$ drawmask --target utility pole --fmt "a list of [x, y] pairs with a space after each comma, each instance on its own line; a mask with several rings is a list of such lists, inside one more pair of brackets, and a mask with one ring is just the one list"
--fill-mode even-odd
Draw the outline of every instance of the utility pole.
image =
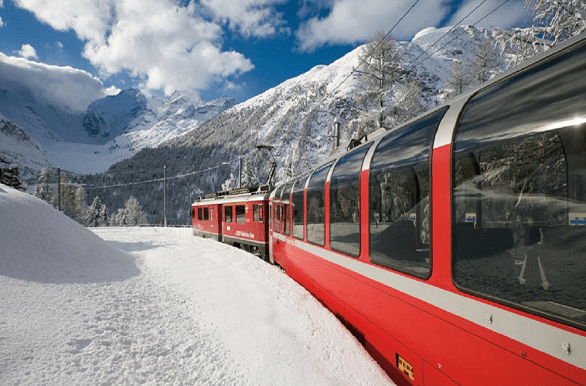
[[166, 212], [166, 164], [164, 167], [164, 205], [164, 227], [168, 226], [167, 225]]
[[60, 167], [58, 167], [58, 204], [58, 211], [61, 211], [61, 184], [60, 171]]
[[238, 188], [241, 188], [242, 186], [241, 181], [242, 183], [242, 157], [239, 157], [239, 177]]

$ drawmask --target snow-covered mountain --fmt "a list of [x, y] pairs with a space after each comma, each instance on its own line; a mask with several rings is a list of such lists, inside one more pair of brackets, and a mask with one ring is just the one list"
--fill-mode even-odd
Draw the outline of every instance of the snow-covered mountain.
[[[215, 146], [224, 148], [227, 160], [252, 152], [256, 145], [273, 145], [277, 168], [277, 182], [316, 166], [330, 152], [333, 142], [333, 123], [336, 118], [341, 124], [341, 143], [346, 145], [360, 126], [371, 125], [370, 132], [376, 128], [376, 123], [368, 113], [378, 102], [371, 96], [365, 96], [361, 74], [354, 70], [360, 66], [360, 56], [365, 47], [361, 46], [329, 65], [320, 65], [230, 109], [186, 134], [171, 141], [170, 145], [178, 147], [201, 146]], [[468, 26], [461, 26], [452, 30], [448, 27], [440, 29], [430, 28], [421, 31], [409, 42], [397, 42], [402, 55], [401, 68], [412, 77], [423, 85], [420, 100], [422, 112], [443, 102], [447, 91], [446, 81], [456, 62], [470, 63], [474, 48], [484, 41], [494, 42], [491, 31]], [[390, 111], [399, 104], [404, 95], [403, 86], [400, 81], [389, 86], [391, 90], [384, 104]], [[252, 174], [264, 174], [269, 167], [262, 162], [262, 157], [252, 154], [250, 164], [257, 169]], [[504, 64], [500, 63], [496, 72], [504, 69]]]
[[[110, 165], [131, 156], [144, 147], [152, 147], [186, 132], [235, 104], [234, 100], [226, 97], [208, 102], [204, 101], [197, 93], [189, 91], [178, 91], [165, 100], [154, 97], [149, 99], [139, 90], [130, 88], [123, 90], [116, 95], [97, 100], [90, 104], [86, 111], [77, 111], [49, 97], [44, 97], [16, 79], [0, 78], [0, 113], [5, 117], [3, 121], [8, 121], [20, 128], [28, 137], [30, 149], [37, 147], [38, 151], [31, 160], [27, 160], [26, 153], [15, 149], [12, 142], [0, 141], [0, 153], [6, 155], [9, 162], [14, 162], [35, 172], [46, 166], [52, 166], [79, 173], [96, 173], [106, 171]], [[11, 156], [17, 153], [21, 156]]]

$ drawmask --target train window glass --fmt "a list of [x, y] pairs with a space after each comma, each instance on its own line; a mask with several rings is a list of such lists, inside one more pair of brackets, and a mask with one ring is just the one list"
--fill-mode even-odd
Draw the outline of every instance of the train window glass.
[[233, 206], [229, 205], [225, 206], [224, 205], [225, 211], [225, 222], [228, 223], [232, 223], [233, 221]]
[[365, 146], [356, 151], [348, 154], [341, 158], [335, 166], [330, 183], [330, 244], [332, 249], [354, 257], [359, 257], [360, 251], [360, 179], [364, 157], [371, 146]]
[[272, 203], [269, 203], [269, 229], [273, 229], [272, 220], [273, 220], [272, 207]]
[[498, 83], [476, 95], [465, 108], [455, 136], [453, 162], [454, 203], [453, 208], [454, 245], [453, 250], [453, 280], [460, 289], [586, 330], [586, 184], [586, 105], [583, 100], [586, 87], [586, 51], [583, 46], [578, 51], [563, 53], [508, 80]]
[[311, 243], [322, 246], [325, 245], [325, 183], [328, 172], [332, 164], [330, 163], [316, 170], [310, 179], [306, 194], [307, 198], [307, 240]]
[[369, 183], [370, 259], [373, 263], [423, 278], [428, 278], [431, 273], [430, 235], [430, 151], [435, 132], [446, 109], [441, 109], [411, 124], [390, 133], [381, 141], [375, 152], [371, 163]]
[[203, 221], [209, 221], [209, 207], [204, 207], [203, 210]]
[[282, 231], [281, 230], [281, 217], [280, 200], [282, 191], [284, 186], [282, 186], [277, 189], [274, 200], [275, 205], [274, 206], [274, 230], [278, 232]]
[[203, 212], [201, 207], [198, 207], [198, 220], [201, 221], [203, 220]]
[[286, 235], [290, 235], [290, 215], [289, 217], [290, 198], [291, 192], [294, 182], [293, 180], [285, 185], [283, 189], [281, 198], [282, 206], [282, 215], [281, 222], [282, 220], [281, 233]]
[[246, 223], [245, 222], [245, 206], [243, 205], [236, 205], [236, 222], [242, 224]]
[[259, 205], [255, 204], [254, 206], [253, 204], [253, 221], [255, 222], [259, 222]]
[[213, 221], [213, 207], [210, 207], [210, 211], [209, 220], [212, 221]]
[[259, 222], [263, 222], [264, 220], [264, 208], [263, 204], [259, 204], [261, 205], [258, 205], [258, 220]]
[[303, 240], [304, 238], [304, 192], [305, 186], [308, 176], [304, 176], [299, 179], [295, 184], [293, 189], [292, 198], [292, 209], [293, 221], [292, 228], [293, 237]]
[[288, 204], [283, 204], [283, 221], [282, 219], [283, 225], [283, 234], [288, 235], [290, 235], [290, 230], [289, 211], [290, 205]]

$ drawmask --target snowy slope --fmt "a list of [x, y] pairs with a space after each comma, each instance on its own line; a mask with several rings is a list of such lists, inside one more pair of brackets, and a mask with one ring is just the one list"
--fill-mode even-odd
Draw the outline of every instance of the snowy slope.
[[49, 167], [49, 162], [47, 156], [43, 150], [19, 127], [1, 115], [0, 116], [0, 156], [12, 163], [15, 163], [19, 165], [20, 176], [25, 179], [32, 177], [36, 178], [37, 171], [44, 167]]
[[31, 196], [0, 184], [0, 366], [0, 385], [8, 385], [220, 385], [389, 385], [393, 384], [344, 327], [307, 292], [276, 268], [247, 253], [219, 243], [193, 237], [189, 229], [153, 228], [94, 228], [94, 234]]

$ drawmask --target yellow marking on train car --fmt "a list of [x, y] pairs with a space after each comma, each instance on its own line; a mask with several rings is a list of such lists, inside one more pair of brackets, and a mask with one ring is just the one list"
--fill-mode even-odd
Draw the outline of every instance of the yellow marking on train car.
[[397, 368], [405, 374], [409, 379], [413, 381], [415, 380], [414, 375], [413, 366], [403, 358], [397, 354], [396, 353], [397, 364]]

